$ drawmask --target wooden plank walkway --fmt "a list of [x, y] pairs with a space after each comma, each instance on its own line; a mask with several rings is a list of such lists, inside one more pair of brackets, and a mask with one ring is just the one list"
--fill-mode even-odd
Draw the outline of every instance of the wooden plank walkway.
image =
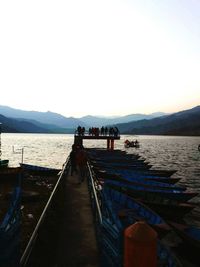
[[95, 234], [92, 214], [89, 195], [87, 184], [86, 180], [82, 184], [78, 184], [78, 175], [70, 176], [70, 174], [67, 178], [66, 187], [66, 199], [64, 204], [66, 212], [61, 226], [60, 233], [58, 248], [57, 253], [57, 263], [54, 267], [98, 267], [99, 265], [98, 251]]

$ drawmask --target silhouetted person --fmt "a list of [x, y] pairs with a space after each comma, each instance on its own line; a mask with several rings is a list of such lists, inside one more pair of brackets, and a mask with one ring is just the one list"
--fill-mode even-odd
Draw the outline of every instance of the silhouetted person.
[[81, 126], [78, 126], [77, 129], [78, 135], [81, 135]]
[[101, 135], [104, 135], [105, 134], [105, 130], [103, 126], [101, 128]]
[[82, 147], [81, 148], [77, 150], [76, 157], [76, 161], [79, 172], [79, 183], [83, 182], [86, 174], [87, 158], [85, 151]]
[[108, 128], [106, 126], [104, 130], [105, 135], [109, 134], [108, 133]]
[[71, 176], [73, 176], [74, 171], [77, 172], [77, 168], [76, 155], [76, 146], [74, 145], [72, 145], [72, 151], [70, 152], [70, 156], [71, 170]]

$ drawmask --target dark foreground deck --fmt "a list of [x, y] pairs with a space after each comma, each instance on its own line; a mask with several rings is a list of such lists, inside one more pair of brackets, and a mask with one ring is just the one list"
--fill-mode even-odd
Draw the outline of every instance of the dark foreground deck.
[[66, 199], [64, 204], [66, 212], [63, 218], [62, 226], [59, 232], [60, 237], [58, 246], [57, 263], [55, 266], [63, 267], [65, 266], [74, 267], [98, 267], [98, 253], [96, 240], [91, 209], [91, 205], [89, 197], [87, 182], [85, 180], [82, 184], [78, 184], [78, 176], [68, 176], [66, 184]]
[[[99, 259], [92, 212], [87, 182], [86, 179], [82, 184], [78, 184], [78, 175], [70, 176], [69, 169], [69, 163], [67, 160], [66, 166], [63, 170], [58, 181], [44, 210], [21, 258], [20, 263], [20, 267], [42, 267], [46, 266], [51, 267], [98, 267]], [[16, 267], [19, 265], [15, 265], [11, 267]]]

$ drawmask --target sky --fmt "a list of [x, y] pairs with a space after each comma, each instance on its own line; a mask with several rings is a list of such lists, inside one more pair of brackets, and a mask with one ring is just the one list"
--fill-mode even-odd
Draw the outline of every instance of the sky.
[[57, 112], [65, 116], [81, 117], [89, 114], [109, 116], [139, 113], [147, 114], [160, 111], [169, 113], [191, 108], [200, 104], [200, 0], [194, 0], [69, 0], [48, 0], [20, 1], [0, 0], [0, 105], [5, 105], [24, 110], [47, 111]]

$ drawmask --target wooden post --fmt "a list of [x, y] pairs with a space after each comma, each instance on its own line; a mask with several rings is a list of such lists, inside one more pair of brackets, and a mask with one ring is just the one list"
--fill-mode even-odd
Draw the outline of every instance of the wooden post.
[[114, 150], [114, 139], [109, 140], [111, 141], [111, 150]]
[[111, 149], [110, 148], [110, 139], [108, 137], [107, 142], [107, 150]]

